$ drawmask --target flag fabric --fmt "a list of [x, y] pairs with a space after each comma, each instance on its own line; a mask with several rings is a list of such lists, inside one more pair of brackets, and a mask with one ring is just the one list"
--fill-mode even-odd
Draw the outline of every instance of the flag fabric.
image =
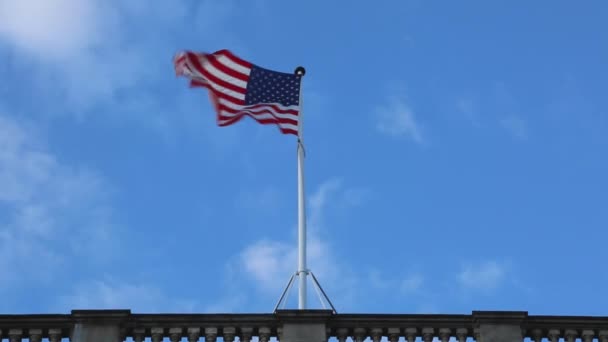
[[210, 54], [185, 51], [179, 53], [174, 57], [175, 74], [190, 79], [190, 86], [207, 88], [217, 114], [217, 122], [219, 126], [226, 126], [236, 123], [245, 116], [249, 116], [262, 124], [276, 124], [282, 133], [298, 135], [299, 130], [300, 96], [301, 75], [279, 72], [262, 68], [240, 58], [227, 50], [221, 50]]

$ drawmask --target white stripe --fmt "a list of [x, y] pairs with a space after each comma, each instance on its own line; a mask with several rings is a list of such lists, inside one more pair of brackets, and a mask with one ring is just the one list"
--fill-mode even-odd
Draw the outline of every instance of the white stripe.
[[[271, 114], [267, 113], [260, 113], [249, 110], [244, 110], [239, 113], [235, 114], [234, 114], [223, 111], [222, 112], [222, 116], [230, 119], [236, 116], [242, 115], [240, 114], [243, 113], [248, 113], [260, 119], [276, 119], [276, 120], [280, 119], [285, 118], [280, 116], [275, 113]], [[292, 119], [298, 122], [297, 117], [294, 118], [290, 117], [287, 119]]]
[[[245, 95], [243, 91], [243, 93], [237, 92], [219, 85], [213, 82], [200, 73], [197, 69], [192, 66], [188, 64], [188, 68], [191, 72], [194, 77], [203, 79], [215, 90], [222, 93], [241, 100], [245, 100]], [[208, 64], [203, 67], [207, 68]]]
[[[295, 105], [289, 106], [284, 106], [280, 104], [276, 103], [271, 103], [274, 105], [278, 107], [279, 109], [284, 110], [293, 110], [297, 111], [299, 110], [299, 106]], [[227, 102], [229, 103], [225, 103], [227, 107], [234, 109], [241, 109], [243, 106], [238, 105], [234, 104]], [[258, 104], [260, 105], [264, 104], [262, 103]]]
[[193, 73], [191, 69], [190, 71], [190, 68], [186, 66], [182, 71], [183, 75], [191, 79], [192, 80], [196, 80], [200, 82], [208, 83], [208, 81], [198, 73]]
[[[298, 106], [284, 106], [278, 103], [271, 103], [274, 105], [278, 107], [282, 110], [294, 110], [296, 111], [300, 109], [300, 107]], [[226, 102], [228, 103], [224, 103], [226, 106], [227, 107], [234, 109], [240, 109], [244, 107], [242, 106], [236, 105], [232, 103]], [[264, 103], [260, 103], [260, 105], [262, 104]]]
[[210, 73], [216, 77], [226, 82], [234, 85], [238, 87], [243, 89], [243, 91], [246, 91], [247, 82], [240, 80], [229, 75], [218, 69], [211, 64], [211, 63], [208, 62], [203, 64], [203, 68], [204, 68]]
[[185, 64], [184, 62], [185, 69], [189, 71], [191, 75], [196, 76], [194, 77], [204, 78], [204, 77], [196, 68], [191, 65], [189, 59], [186, 59]]
[[[295, 131], [298, 132], [298, 125], [291, 124], [289, 123], [285, 123], [277, 121], [275, 124], [279, 125], [281, 127], [286, 129], [290, 129]], [[228, 115], [232, 115], [231, 113], [227, 113], [223, 111], [221, 113], [221, 117], [223, 117], [219, 119], [219, 124], [222, 124], [231, 120], [235, 116], [229, 117], [228, 116]], [[251, 115], [256, 118], [262, 120], [260, 119], [275, 118], [268, 114], [256, 115]]]
[[229, 58], [224, 55], [218, 55], [217, 60], [222, 64], [229, 68], [239, 72], [247, 76], [249, 76], [252, 68], [248, 68], [234, 62]]
[[[257, 106], [259, 107], [249, 109], [248, 106], [243, 106], [237, 105], [231, 102], [220, 98], [219, 100], [220, 104], [224, 105], [229, 108], [241, 111], [245, 110], [255, 114], [257, 114], [263, 111], [267, 110], [273, 113], [278, 118], [292, 119], [293, 120], [298, 121], [298, 115], [286, 113], [277, 113], [275, 109], [269, 106]], [[298, 106], [289, 106], [287, 107], [276, 104], [279, 108], [283, 109], [287, 109], [298, 110]], [[227, 117], [228, 116], [234, 117], [239, 114], [225, 113]]]
[[245, 94], [237, 92], [234, 91], [218, 85], [214, 83], [207, 79], [206, 80], [214, 90], [218, 90], [217, 91], [230, 96], [241, 100], [245, 100]]
[[[247, 112], [253, 115], [266, 117], [270, 118], [283, 119], [289, 119], [298, 122], [298, 116], [292, 114], [278, 113], [269, 107], [265, 108], [247, 109], [247, 107], [243, 107], [242, 112]], [[223, 114], [227, 117], [231, 117], [238, 116], [239, 113], [234, 114], [232, 113], [226, 112]], [[271, 113], [273, 114], [269, 114], [268, 111]]]

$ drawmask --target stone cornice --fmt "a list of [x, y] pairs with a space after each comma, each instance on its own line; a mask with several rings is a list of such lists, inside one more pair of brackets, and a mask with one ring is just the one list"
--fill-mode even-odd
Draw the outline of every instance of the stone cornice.
[[63, 337], [68, 337], [75, 324], [113, 324], [119, 326], [126, 336], [137, 330], [147, 334], [154, 329], [168, 335], [171, 329], [178, 329], [208, 328], [217, 329], [217, 335], [246, 332], [256, 334], [262, 331], [276, 336], [283, 324], [300, 323], [304, 324], [313, 323], [325, 324], [329, 334], [351, 334], [355, 332], [362, 334], [402, 334], [427, 331], [454, 333], [458, 331], [471, 336], [480, 325], [502, 325], [519, 326], [525, 336], [555, 334], [556, 331], [561, 333], [592, 334], [596, 336], [608, 330], [608, 317], [590, 316], [535, 316], [523, 311], [474, 311], [469, 315], [445, 314], [335, 314], [327, 310], [281, 310], [274, 314], [150, 314], [132, 313], [128, 310], [75, 310], [68, 314], [0, 315], [0, 330], [5, 336], [10, 331], [22, 330], [25, 336], [34, 329], [46, 336], [51, 333], [59, 334]]

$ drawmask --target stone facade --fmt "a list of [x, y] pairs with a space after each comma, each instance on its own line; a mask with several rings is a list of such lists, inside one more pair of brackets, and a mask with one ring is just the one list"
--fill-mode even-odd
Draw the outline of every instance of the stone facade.
[[282, 310], [272, 314], [134, 314], [127, 310], [75, 310], [69, 315], [0, 315], [0, 341], [18, 342], [27, 339], [32, 342], [39, 342], [46, 338], [51, 342], [58, 342], [66, 338], [74, 342], [121, 342], [128, 338], [140, 342], [148, 338], [153, 342], [159, 342], [166, 338], [172, 342], [216, 342], [220, 337], [226, 342], [233, 342], [237, 339], [242, 342], [250, 342], [255, 337], [261, 342], [267, 342], [273, 337], [282, 342], [327, 342], [330, 338], [339, 341], [362, 342], [368, 338], [373, 342], [380, 342], [384, 337], [390, 342], [404, 341], [413, 342], [418, 338], [425, 342], [439, 341], [513, 342], [523, 342], [526, 337], [536, 342], [576, 342], [608, 342], [608, 317], [548, 316], [529, 316], [527, 312], [475, 311], [468, 315], [355, 314], [336, 314], [331, 311], [319, 310]]

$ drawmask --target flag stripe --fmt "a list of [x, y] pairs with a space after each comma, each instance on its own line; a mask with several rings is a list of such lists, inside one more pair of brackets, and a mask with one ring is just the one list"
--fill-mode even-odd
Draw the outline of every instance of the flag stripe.
[[[205, 62], [208, 62], [204, 64], [204, 70], [209, 72], [213, 76], [226, 82], [234, 85], [239, 88], [244, 92], [246, 91], [247, 82], [249, 77], [243, 75], [236, 72], [223, 71], [228, 69], [211, 57]], [[244, 80], [240, 78], [245, 78]]]
[[[214, 53], [214, 55], [223, 56], [224, 56], [229, 59], [232, 63], [237, 64], [232, 68], [234, 69], [238, 71], [239, 71], [239, 68], [249, 69], [250, 70], [252, 68], [253, 64], [238, 57], [229, 51], [224, 49]], [[241, 71], [244, 75], [245, 74], [249, 75], [249, 72], [245, 72]]]
[[[289, 115], [296, 117], [298, 116], [298, 111], [293, 109], [290, 107], [285, 107], [278, 104], [273, 103], [269, 104], [264, 103], [262, 104], [250, 105], [245, 108], [253, 110], [260, 108], [269, 108], [273, 110], [278, 113]], [[220, 100], [221, 104], [226, 106], [232, 110], [237, 111], [244, 108], [241, 106], [237, 106], [231, 103], [227, 102], [223, 100]]]
[[[282, 133], [298, 135], [299, 113], [299, 92], [300, 79], [292, 74], [281, 73], [261, 68], [239, 58], [227, 50], [221, 50], [212, 54], [198, 53], [187, 51], [177, 54], [174, 58], [175, 74], [189, 78], [191, 87], [203, 87], [209, 90], [210, 97], [217, 114], [217, 125], [222, 126], [231, 125], [241, 120], [244, 116], [248, 116], [262, 124], [276, 124]], [[250, 84], [252, 72], [256, 75]]]
[[213, 89], [217, 91], [238, 99], [243, 100], [245, 99], [246, 92], [244, 89], [224, 80], [220, 79], [209, 73], [205, 70], [203, 74], [207, 81]]
[[295, 125], [299, 123], [296, 119], [290, 118], [282, 117], [273, 112], [269, 110], [256, 111], [246, 110], [241, 111], [237, 113], [232, 113], [228, 111], [220, 105], [217, 109], [221, 111], [221, 116], [224, 118], [230, 118], [237, 117], [243, 114], [248, 114], [252, 115], [256, 117], [261, 116], [275, 119], [278, 122]]
[[222, 113], [222, 116], [226, 118], [235, 117], [240, 115], [246, 113], [256, 116], [266, 116], [271, 117], [279, 122], [297, 125], [298, 121], [297, 117], [286, 116], [283, 114], [279, 114], [269, 109], [260, 109], [256, 110], [244, 109], [240, 111], [236, 112], [231, 111], [224, 106], [220, 104], [219, 108]]
[[[251, 69], [245, 69], [230, 60], [226, 57], [222, 56], [210, 56], [208, 59], [211, 64], [216, 68], [224, 73], [233, 77], [246, 83], [249, 79]], [[233, 68], [235, 66], [245, 70], [240, 71]]]
[[[201, 64], [201, 61], [195, 56], [190, 56], [189, 60], [191, 63], [192, 68], [195, 72], [193, 73], [194, 77], [206, 79], [213, 89], [219, 92], [240, 100], [245, 100], [245, 89], [244, 89], [224, 80], [217, 77], [209, 71], [210, 63], [204, 63], [205, 65]], [[242, 101], [238, 101], [235, 103], [239, 103]]]
[[217, 91], [214, 86], [211, 86], [210, 89], [217, 97], [225, 100], [237, 105], [244, 106], [245, 104], [245, 100], [244, 102], [245, 95], [241, 94], [237, 94], [239, 97], [232, 96], [227, 93], [230, 90], [224, 89], [224, 91], [223, 92]]
[[278, 112], [295, 115], [296, 117], [299, 113], [299, 109], [298, 106], [283, 106], [279, 104], [275, 103], [262, 103], [264, 104], [249, 105], [248, 108], [254, 109], [258, 107], [272, 106], [277, 112]]
[[297, 124], [288, 123], [280, 121], [273, 117], [272, 116], [255, 114], [245, 112], [240, 115], [235, 117], [231, 117], [227, 118], [220, 115], [218, 122], [218, 125], [223, 126], [227, 126], [235, 123], [242, 119], [245, 115], [250, 117], [262, 124], [277, 124], [281, 130], [285, 133], [293, 134], [297, 134], [298, 127]]
[[217, 61], [227, 68], [236, 72], [240, 74], [244, 75], [248, 77], [250, 75], [251, 69], [250, 67], [245, 67], [235, 62], [227, 56], [226, 56], [221, 55], [217, 56]]
[[193, 87], [202, 87], [209, 88], [208, 82], [204, 81], [206, 80], [198, 79], [192, 79], [190, 83], [190, 86]]

